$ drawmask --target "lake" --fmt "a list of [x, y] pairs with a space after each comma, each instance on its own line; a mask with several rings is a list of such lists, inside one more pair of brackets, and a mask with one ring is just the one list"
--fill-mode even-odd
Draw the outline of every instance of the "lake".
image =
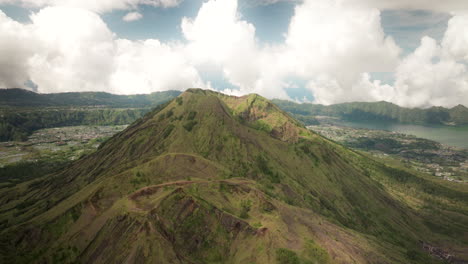
[[400, 124], [396, 123], [371, 121], [367, 122], [359, 122], [341, 121], [342, 120], [334, 122], [335, 124], [357, 128], [362, 128], [378, 130], [394, 131], [400, 133], [413, 135], [417, 137], [424, 138], [439, 142], [451, 146], [464, 148], [468, 149], [468, 126], [457, 127], [433, 125], [429, 126]]

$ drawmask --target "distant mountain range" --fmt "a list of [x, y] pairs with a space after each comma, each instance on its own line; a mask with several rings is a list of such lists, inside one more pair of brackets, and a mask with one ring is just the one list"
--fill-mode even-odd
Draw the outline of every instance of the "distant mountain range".
[[[78, 125], [116, 125], [129, 124], [141, 117], [155, 106], [168, 101], [182, 93], [178, 91], [155, 92], [151, 94], [131, 95], [117, 95], [101, 92], [86, 92], [47, 94], [40, 94], [21, 89], [0, 89], [0, 141], [17, 140], [25, 140], [33, 131], [43, 128]], [[432, 125], [468, 125], [468, 108], [460, 105], [450, 109], [439, 107], [434, 107], [427, 109], [413, 109], [401, 107], [387, 102], [359, 103], [346, 103], [327, 106], [315, 104], [300, 104], [284, 100], [272, 100], [276, 105], [305, 124], [310, 125], [317, 124], [316, 116], [329, 116], [351, 121], [386, 121], [413, 124]]]
[[176, 91], [171, 91], [157, 92], [149, 94], [127, 95], [118, 95], [102, 92], [79, 92], [61, 93], [41, 94], [22, 89], [0, 89], [0, 108], [9, 107], [20, 107], [24, 108], [29, 107], [89, 107], [87, 106], [98, 107], [127, 108], [142, 108], [153, 107], [158, 104], [169, 100], [179, 95], [182, 92]]
[[198, 89], [189, 89], [175, 99], [158, 107], [101, 145], [97, 151], [74, 162], [59, 172], [22, 183], [9, 182], [0, 186], [0, 263], [7, 263], [233, 263], [323, 264], [340, 263], [405, 263], [418, 264], [467, 263], [468, 196], [465, 187], [439, 181], [393, 165], [380, 163], [312, 132], [268, 100], [258, 95], [235, 97]]
[[181, 93], [177, 91], [173, 91], [157, 92], [145, 95], [115, 95], [107, 93], [99, 92], [65, 93], [51, 94], [40, 94], [21, 89], [0, 89], [0, 141], [8, 141], [12, 140], [19, 141], [26, 140], [29, 135], [36, 130], [46, 128], [66, 126], [87, 125], [120, 125], [129, 124], [140, 118], [154, 107], [162, 103], [169, 101]]
[[301, 121], [312, 124], [317, 121], [312, 117], [319, 116], [328, 116], [337, 117], [351, 121], [387, 121], [412, 124], [431, 125], [468, 125], [468, 108], [462, 105], [457, 106], [449, 109], [441, 107], [432, 107], [427, 109], [413, 108], [406, 108], [387, 102], [360, 102], [337, 104], [328, 106], [316, 104], [307, 104], [309, 103], [300, 104], [284, 100], [273, 100], [274, 103], [284, 110], [292, 114]]

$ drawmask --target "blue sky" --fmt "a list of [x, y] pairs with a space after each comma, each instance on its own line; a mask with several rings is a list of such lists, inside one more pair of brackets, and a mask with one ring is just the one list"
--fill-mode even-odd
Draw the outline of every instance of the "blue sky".
[[[172, 8], [145, 6], [138, 8], [138, 12], [142, 14], [143, 18], [137, 21], [127, 22], [122, 19], [129, 10], [115, 10], [111, 12], [102, 14], [103, 19], [112, 31], [120, 37], [134, 40], [156, 38], [165, 41], [172, 41], [183, 40], [180, 24], [183, 17], [194, 18], [204, 1], [200, 0], [182, 1], [179, 6]], [[386, 34], [392, 36], [407, 55], [419, 46], [421, 38], [427, 35], [437, 40], [441, 40], [447, 27], [447, 23], [450, 18], [450, 14], [421, 10], [381, 10], [382, 26]], [[288, 1], [282, 1], [271, 4], [258, 5], [240, 4], [239, 9], [243, 19], [255, 25], [257, 37], [263, 42], [272, 43], [284, 41], [284, 34], [287, 32], [290, 20], [293, 15], [296, 2]], [[20, 22], [28, 23], [31, 12], [35, 12], [39, 8], [26, 8], [19, 5], [0, 3], [0, 9], [10, 17]]]
[[[130, 22], [126, 22], [121, 19], [128, 11], [115, 11], [102, 16], [112, 31], [116, 33], [121, 37], [135, 40], [142, 39], [155, 38], [166, 41], [179, 41], [183, 40], [180, 24], [183, 17], [187, 17], [194, 18], [204, 1], [200, 0], [183, 1], [178, 7], [169, 9], [152, 7], [143, 7], [138, 11], [143, 15], [142, 19]], [[255, 26], [256, 31], [256, 35], [260, 41], [266, 44], [271, 43], [279, 43], [284, 41], [284, 35], [287, 32], [290, 20], [294, 13], [295, 2], [277, 2], [277, 3], [266, 5], [258, 5], [240, 4], [239, 11], [244, 19]], [[286, 89], [289, 96], [295, 99], [312, 101], [313, 97], [312, 93], [303, 88], [303, 81], [299, 80], [292, 80], [298, 87]], [[221, 74], [206, 74], [202, 73], [204, 79], [210, 81], [215, 88], [227, 87], [234, 88]]]
[[[155, 38], [167, 41], [178, 41], [183, 40], [180, 24], [181, 18], [186, 17], [194, 18], [203, 2], [199, 0], [183, 1], [180, 6], [170, 9], [150, 7], [143, 7], [138, 11], [144, 16], [139, 21], [127, 22], [121, 20], [127, 11], [116, 11], [104, 15], [103, 18], [111, 29], [121, 37], [131, 39], [140, 39]], [[382, 26], [386, 34], [392, 36], [402, 49], [404, 54], [408, 54], [418, 47], [423, 36], [427, 35], [438, 40], [442, 39], [450, 14], [438, 14], [430, 11], [416, 10], [383, 10], [382, 15]], [[278, 2], [268, 5], [251, 5], [245, 4], [239, 6], [239, 11], [244, 19], [255, 26], [257, 38], [264, 43], [279, 43], [284, 41], [284, 36], [287, 32], [290, 20], [294, 13], [295, 2]], [[313, 96], [311, 92], [304, 88], [304, 80], [291, 80], [297, 87], [285, 89], [292, 99], [313, 101]], [[376, 72], [371, 74], [372, 78], [380, 80], [384, 83], [390, 84], [394, 82], [393, 72]], [[232, 87], [221, 75], [205, 75], [205, 79], [209, 80], [217, 87]]]
[[[102, 14], [102, 18], [106, 22], [110, 29], [121, 37], [135, 40], [142, 39], [155, 38], [166, 41], [183, 39], [180, 24], [183, 17], [195, 17], [204, 0], [191, 0], [182, 2], [179, 6], [172, 8], [141, 6], [138, 10], [144, 17], [138, 21], [126, 22], [121, 19], [129, 11], [125, 10], [118, 10]], [[451, 16], [447, 13], [440, 13], [422, 10], [382, 10], [382, 26], [386, 34], [392, 36], [403, 49], [405, 53], [409, 53], [419, 46], [421, 37], [427, 35], [438, 40], [442, 39], [448, 21]], [[281, 1], [267, 5], [252, 5], [244, 4], [239, 6], [239, 11], [245, 20], [255, 25], [257, 36], [261, 41], [269, 43], [283, 41], [289, 25], [290, 20], [294, 13], [295, 2]], [[30, 22], [29, 14], [38, 8], [26, 8], [11, 4], [0, 4], [0, 9], [10, 17], [21, 22]]]
[[[336, 3], [330, 0], [305, 1], [271, 0], [250, 1], [246, 0], [153, 0], [152, 5], [138, 4], [139, 0], [115, 0], [115, 6], [94, 5], [89, 0], [72, 4], [97, 15], [114, 37], [108, 45], [112, 45], [117, 52], [124, 53], [122, 40], [127, 39], [133, 48], [141, 46], [130, 54], [161, 54], [156, 49], [148, 50], [147, 39], [156, 39], [160, 48], [167, 48], [169, 58], [180, 60], [180, 66], [187, 67], [185, 78], [163, 76], [158, 78], [167, 80], [166, 85], [138, 72], [111, 73], [119, 65], [111, 65], [107, 80], [91, 83], [86, 80], [76, 80], [77, 86], [74, 90], [85, 90], [95, 86], [99, 89], [117, 93], [150, 92], [178, 85], [205, 85], [218, 90], [240, 94], [248, 92], [262, 93], [268, 97], [276, 97], [325, 103], [334, 103], [350, 100], [387, 100], [406, 105], [425, 106], [437, 103], [451, 105], [455, 99], [437, 99], [442, 84], [457, 85], [464, 82], [453, 81], [453, 76], [447, 73], [441, 80], [423, 80], [428, 83], [441, 82], [433, 85], [430, 97], [425, 97], [420, 84], [411, 81], [417, 78], [402, 70], [416, 63], [427, 63], [418, 55], [430, 56], [431, 65], [419, 68], [435, 72], [451, 49], [447, 43], [455, 37], [448, 36], [448, 21], [459, 15], [446, 11], [454, 7], [464, 6], [460, 0], [447, 0], [447, 7], [430, 0], [427, 5], [415, 3], [412, 7], [399, 0], [390, 5], [384, 1], [355, 0], [356, 6]], [[201, 30], [216, 30], [214, 25], [197, 23], [203, 21], [201, 10], [205, 7], [213, 17], [218, 12], [230, 13], [218, 2], [235, 3], [237, 14], [224, 22], [241, 35], [233, 37], [245, 38], [246, 47], [240, 47], [236, 54], [253, 56], [251, 66], [247, 57], [244, 68], [235, 55], [236, 47], [228, 47], [220, 51], [229, 53], [221, 60], [212, 56], [194, 59], [198, 52], [207, 52], [199, 47], [211, 42], [197, 35], [193, 40], [188, 38], [189, 27], [182, 29], [182, 18], [188, 18], [188, 25], [195, 28], [195, 34], [201, 34]], [[31, 14], [40, 14], [43, 9], [57, 4], [57, 0], [46, 0], [43, 5], [35, 5], [33, 0], [0, 0], [0, 9], [8, 18], [26, 28], [30, 24], [40, 24], [30, 19]], [[36, 84], [41, 92], [62, 91], [64, 86], [49, 88], [54, 81], [37, 77], [40, 71], [31, 70], [31, 59], [17, 66], [26, 71], [21, 77], [29, 76], [23, 83]], [[119, 87], [106, 89], [102, 87], [115, 85], [117, 80], [131, 81], [123, 75], [135, 79], [147, 78], [140, 83], [154, 88], [126, 90]], [[457, 69], [457, 77], [464, 81], [466, 62], [454, 56], [450, 71]], [[64, 61], [72, 60], [65, 64], [47, 62], [47, 66], [65, 67], [88, 64], [87, 60], [78, 62], [63, 53]], [[131, 12], [138, 12], [142, 18], [134, 21], [124, 21], [123, 17]], [[465, 87], [453, 87], [453, 96], [465, 98]], [[89, 71], [75, 72], [71, 68], [73, 78], [92, 75]], [[222, 46], [223, 39], [232, 37], [229, 32], [221, 32], [219, 40]], [[258, 71], [254, 68], [248, 69], [256, 63], [267, 69]], [[409, 98], [399, 102], [396, 98], [403, 92]], [[357, 27], [354, 40], [350, 31], [354, 22]], [[106, 63], [89, 58], [91, 65]], [[370, 19], [369, 25], [363, 24], [361, 16]], [[163, 2], [172, 3], [169, 8], [160, 6]], [[20, 82], [5, 80], [5, 86]], [[423, 99], [414, 100], [408, 99], [415, 94]], [[37, 59], [39, 51], [35, 51], [30, 55]], [[376, 42], [366, 45], [365, 38]], [[43, 54], [56, 54], [57, 51], [47, 51]], [[36, 15], [46, 22], [45, 15]], [[130, 59], [128, 54], [118, 59]], [[291, 24], [296, 16], [299, 23]], [[285, 65], [274, 65], [278, 60]], [[422, 42], [423, 37], [428, 37], [428, 41]], [[52, 72], [64, 72], [63, 68]], [[358, 91], [358, 86], [367, 89]], [[323, 19], [312, 18], [323, 15]], [[311, 48], [309, 54], [307, 42]], [[134, 63], [138, 58], [131, 58]], [[376, 17], [377, 8], [380, 12]], [[0, 72], [0, 86], [2, 81]], [[164, 67], [163, 63], [157, 66]]]

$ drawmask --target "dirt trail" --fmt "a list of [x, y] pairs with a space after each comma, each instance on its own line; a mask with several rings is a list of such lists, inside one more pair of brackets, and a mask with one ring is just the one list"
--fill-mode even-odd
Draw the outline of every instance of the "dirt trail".
[[142, 188], [136, 191], [129, 196], [130, 200], [135, 200], [140, 197], [143, 196], [154, 194], [158, 189], [169, 186], [182, 186], [192, 184], [201, 184], [221, 182], [224, 183], [240, 185], [245, 185], [251, 183], [253, 183], [247, 180], [238, 181], [222, 180], [202, 180], [200, 181], [178, 181], [168, 182], [156, 185], [148, 186]]

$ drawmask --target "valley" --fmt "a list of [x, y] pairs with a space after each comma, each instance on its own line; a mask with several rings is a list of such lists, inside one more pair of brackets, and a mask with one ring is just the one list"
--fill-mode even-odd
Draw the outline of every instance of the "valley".
[[25, 141], [18, 141], [0, 142], [0, 168], [19, 162], [33, 162], [39, 160], [55, 159], [59, 158], [72, 161], [77, 159], [82, 156], [96, 150], [99, 145], [106, 140], [127, 127], [127, 125], [121, 125], [119, 126], [80, 126], [60, 127], [37, 130]]
[[468, 133], [468, 126], [465, 125], [461, 126], [433, 125], [428, 125], [406, 124], [392, 122], [374, 121], [349, 121], [338, 118], [323, 116], [317, 116], [315, 120], [321, 120], [317, 123], [335, 125], [343, 127], [360, 128], [364, 129], [392, 131], [398, 133], [412, 135], [417, 137], [435, 141], [448, 146], [468, 149], [468, 141], [466, 140]]
[[354, 149], [366, 152], [384, 161], [392, 160], [397, 161], [406, 167], [450, 181], [463, 182], [468, 182], [468, 150], [463, 148], [458, 148], [446, 145], [433, 141], [416, 137], [411, 135], [384, 130], [378, 130], [350, 127], [342, 125], [324, 123], [320, 125], [308, 126], [308, 128], [328, 138]]
[[131, 95], [127, 96], [98, 92], [68, 93], [48, 94], [40, 94], [20, 89], [0, 89], [0, 141], [26, 141], [31, 134], [40, 129], [73, 126], [96, 126], [127, 125], [142, 117], [154, 107], [170, 100], [181, 93], [177, 91], [158, 92], [144, 95]]

